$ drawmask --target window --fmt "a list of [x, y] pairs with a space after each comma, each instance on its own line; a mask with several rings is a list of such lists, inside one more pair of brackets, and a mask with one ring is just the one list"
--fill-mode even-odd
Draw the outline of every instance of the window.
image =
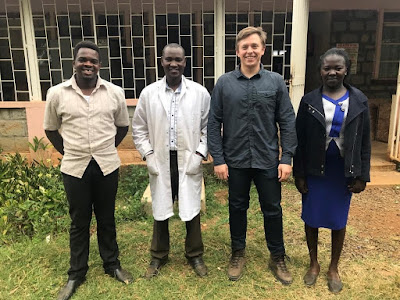
[[4, 1], [0, 3], [0, 101], [29, 101], [29, 93], [24, 51], [20, 11], [20, 7], [17, 1], [8, 1], [6, 4]]
[[398, 72], [399, 68], [400, 54], [400, 12], [385, 12], [383, 18], [381, 49], [379, 69], [379, 73], [378, 77], [382, 79], [392, 79], [397, 77]]

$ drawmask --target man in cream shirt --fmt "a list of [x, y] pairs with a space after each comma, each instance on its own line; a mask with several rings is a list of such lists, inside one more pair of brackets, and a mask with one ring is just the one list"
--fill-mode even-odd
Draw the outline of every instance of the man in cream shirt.
[[133, 281], [132, 275], [121, 267], [118, 257], [119, 253], [116, 237], [114, 213], [115, 207], [115, 200], [118, 184], [118, 173], [120, 162], [116, 148], [128, 131], [129, 119], [124, 93], [122, 89], [100, 78], [98, 74], [101, 65], [99, 52], [99, 48], [92, 42], [84, 41], [77, 44], [74, 50], [74, 60], [73, 64], [75, 72], [71, 79], [49, 89], [47, 96], [44, 123], [44, 129], [49, 140], [62, 155], [61, 170], [65, 189], [68, 201], [71, 220], [70, 237], [70, 268], [68, 272], [68, 282], [61, 290], [57, 299], [62, 300], [69, 299], [75, 291], [84, 281], [88, 269], [89, 243], [89, 228], [93, 209], [97, 220], [97, 235], [100, 255], [102, 259], [105, 273], [127, 284]]

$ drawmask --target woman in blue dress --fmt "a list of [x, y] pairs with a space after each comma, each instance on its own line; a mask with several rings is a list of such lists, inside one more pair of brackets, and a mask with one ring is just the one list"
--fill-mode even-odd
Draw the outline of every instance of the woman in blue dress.
[[345, 236], [348, 214], [352, 193], [358, 193], [364, 190], [366, 186], [366, 182], [370, 181], [369, 173], [371, 148], [370, 141], [370, 119], [367, 98], [362, 92], [344, 82], [347, 75], [350, 70], [350, 61], [348, 55], [344, 49], [332, 48], [320, 57], [319, 69], [323, 86], [307, 94], [302, 98], [297, 115], [296, 126], [298, 141], [298, 146], [294, 160], [294, 172], [296, 187], [302, 195], [302, 218], [305, 223], [305, 230], [310, 259], [310, 266], [304, 278], [304, 282], [308, 286], [314, 285], [320, 272], [320, 266], [317, 259], [318, 233], [320, 227], [331, 229], [331, 260], [327, 275], [329, 290], [334, 293], [339, 293], [343, 286], [338, 270], [338, 264], [342, 249]]

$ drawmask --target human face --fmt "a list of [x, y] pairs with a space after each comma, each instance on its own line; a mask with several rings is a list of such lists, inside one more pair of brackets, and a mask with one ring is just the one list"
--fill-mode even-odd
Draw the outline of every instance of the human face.
[[183, 53], [183, 50], [179, 47], [168, 47], [164, 49], [164, 53], [161, 59], [161, 63], [163, 67], [168, 83], [173, 83], [180, 82], [183, 73], [186, 65], [186, 59]]
[[86, 80], [84, 81], [89, 81], [97, 79], [97, 75], [101, 66], [98, 52], [92, 49], [88, 48], [80, 48], [77, 53], [76, 58], [73, 63], [74, 68], [76, 73], [76, 77], [77, 81]]
[[237, 56], [240, 58], [241, 66], [247, 69], [252, 69], [258, 67], [260, 64], [262, 55], [264, 55], [265, 50], [265, 46], [262, 44], [260, 36], [256, 32], [246, 38], [239, 41], [236, 52]]
[[332, 89], [336, 89], [342, 87], [344, 79], [347, 74], [347, 68], [345, 63], [345, 59], [339, 55], [334, 54], [326, 56], [322, 63], [320, 72], [323, 83], [325, 87]]

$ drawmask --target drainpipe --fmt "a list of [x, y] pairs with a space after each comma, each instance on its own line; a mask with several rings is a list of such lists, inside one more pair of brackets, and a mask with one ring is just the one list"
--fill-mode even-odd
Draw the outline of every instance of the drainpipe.
[[291, 46], [291, 69], [290, 92], [290, 96], [295, 112], [297, 112], [301, 99], [304, 94], [305, 82], [306, 65], [307, 43], [308, 22], [309, 10], [309, 0], [294, 0], [293, 3], [292, 37]]

